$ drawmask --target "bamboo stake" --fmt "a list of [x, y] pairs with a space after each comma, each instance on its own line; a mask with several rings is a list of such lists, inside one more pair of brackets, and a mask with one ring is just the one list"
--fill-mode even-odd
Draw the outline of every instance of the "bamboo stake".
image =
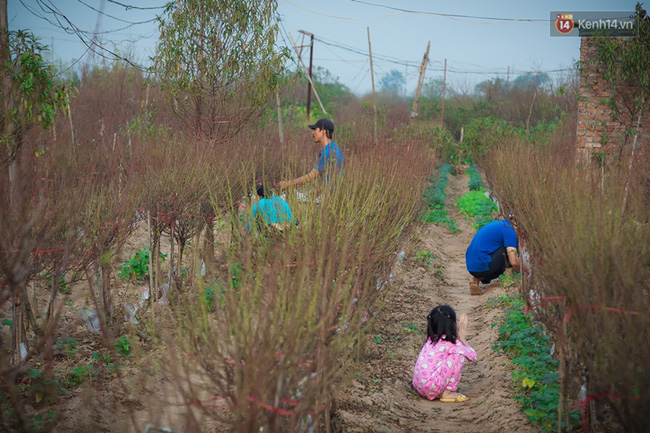
[[447, 59], [445, 59], [444, 62], [443, 84], [442, 98], [441, 105], [441, 126], [444, 130], [444, 110], [446, 91], [446, 75], [447, 63]]
[[279, 132], [280, 144], [284, 144], [283, 126], [282, 121], [281, 106], [280, 102], [279, 93], [276, 88], [276, 94], [275, 92], [278, 117], [278, 122]]
[[423, 84], [427, 66], [429, 59], [430, 41], [429, 41], [421, 64], [420, 66], [418, 82], [414, 99], [412, 109], [410, 116], [412, 119], [418, 116], [418, 104]]
[[153, 249], [152, 240], [151, 215], [149, 210], [147, 214], [149, 245], [150, 260], [149, 269], [149, 279], [150, 285], [149, 296], [152, 316], [155, 320], [155, 305], [153, 293], [154, 293], [154, 263], [153, 258], [155, 257]]
[[171, 225], [171, 238], [170, 243], [171, 241], [170, 250], [170, 259], [169, 280], [169, 289], [167, 290], [171, 290], [172, 286], [172, 283], [174, 275], [174, 221], [172, 218]]
[[75, 144], [74, 130], [73, 123], [72, 115], [70, 106], [69, 104], [67, 105], [69, 121], [70, 125], [71, 135], [72, 144]]

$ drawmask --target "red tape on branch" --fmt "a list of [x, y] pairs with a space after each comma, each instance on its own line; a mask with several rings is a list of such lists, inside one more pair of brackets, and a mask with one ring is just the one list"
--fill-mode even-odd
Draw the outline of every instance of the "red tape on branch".
[[527, 303], [526, 310], [525, 314], [528, 315], [531, 307], [540, 306], [538, 305], [550, 306], [555, 305], [550, 301], [556, 301], [568, 299], [568, 296], [554, 296], [552, 297], [541, 297], [533, 299], [529, 298]]
[[569, 310], [565, 315], [563, 321], [565, 324], [568, 323], [572, 315], [573, 310], [586, 309], [603, 309], [603, 310], [615, 312], [623, 314], [634, 315], [639, 315], [640, 313], [636, 311], [625, 310], [617, 308], [611, 307], [602, 306], [594, 305], [588, 306], [579, 306]]

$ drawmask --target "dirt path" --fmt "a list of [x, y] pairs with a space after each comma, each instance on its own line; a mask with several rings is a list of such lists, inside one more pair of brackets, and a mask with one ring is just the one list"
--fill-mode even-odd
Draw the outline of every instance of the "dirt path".
[[[407, 260], [395, 270], [395, 281], [384, 310], [379, 314], [375, 332], [355, 374], [355, 381], [345, 389], [339, 391], [337, 402], [338, 427], [345, 432], [507, 432], [511, 431], [526, 432], [537, 431], [526, 419], [508, 388], [511, 382], [508, 358], [491, 350], [497, 334], [491, 326], [500, 311], [485, 308], [488, 299], [504, 293], [505, 289], [498, 287], [485, 296], [470, 296], [464, 262], [464, 252], [475, 232], [456, 211], [455, 199], [467, 191], [468, 176], [458, 175], [449, 177], [447, 206], [451, 218], [457, 221], [461, 233], [451, 234], [446, 228], [433, 225], [424, 226], [416, 236], [420, 240], [406, 249]], [[459, 390], [471, 398], [468, 402], [455, 404], [423, 399], [413, 391], [410, 384], [415, 360], [425, 340], [425, 319], [430, 310], [439, 303], [452, 306], [458, 314], [465, 313], [469, 314], [468, 343], [478, 352], [479, 362], [465, 366]], [[430, 265], [416, 260], [416, 251], [430, 251], [435, 258]]]

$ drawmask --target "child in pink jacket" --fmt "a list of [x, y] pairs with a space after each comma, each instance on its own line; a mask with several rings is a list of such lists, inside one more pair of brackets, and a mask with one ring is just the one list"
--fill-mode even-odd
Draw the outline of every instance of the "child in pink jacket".
[[427, 340], [420, 353], [414, 369], [413, 386], [423, 396], [431, 400], [439, 397], [441, 402], [460, 402], [468, 400], [466, 396], [456, 391], [461, 377], [462, 369], [466, 360], [473, 362], [477, 360], [477, 354], [466, 342], [466, 330], [468, 322], [467, 314], [462, 314], [457, 325], [456, 314], [450, 306], [438, 306], [431, 311], [427, 318]]

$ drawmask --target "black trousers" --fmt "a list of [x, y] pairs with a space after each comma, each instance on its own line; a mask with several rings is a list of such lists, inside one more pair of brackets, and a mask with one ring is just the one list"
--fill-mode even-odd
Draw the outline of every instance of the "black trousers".
[[495, 279], [505, 272], [506, 267], [512, 267], [508, 259], [506, 249], [505, 247], [501, 247], [490, 254], [491, 260], [488, 271], [478, 272], [470, 272], [470, 274], [479, 279], [482, 283], [487, 284], [491, 282], [491, 280]]

